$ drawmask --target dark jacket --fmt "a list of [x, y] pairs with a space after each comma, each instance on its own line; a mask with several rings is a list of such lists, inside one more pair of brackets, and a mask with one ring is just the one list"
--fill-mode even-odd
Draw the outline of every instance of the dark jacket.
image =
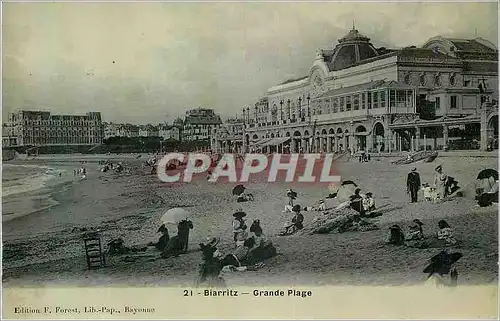
[[303, 227], [303, 223], [304, 217], [301, 213], [297, 213], [295, 217], [292, 218], [292, 223], [294, 223], [295, 227], [299, 229], [302, 229]]
[[407, 188], [408, 190], [412, 189], [416, 189], [420, 188], [421, 183], [419, 174], [416, 172], [411, 172], [408, 174], [407, 181]]
[[184, 220], [178, 223], [178, 234], [179, 238], [189, 237], [189, 230], [192, 229], [193, 229], [193, 225], [192, 221], [188, 220]]

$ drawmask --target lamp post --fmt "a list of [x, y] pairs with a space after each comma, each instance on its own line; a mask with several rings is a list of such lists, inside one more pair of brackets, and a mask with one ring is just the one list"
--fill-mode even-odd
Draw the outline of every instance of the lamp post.
[[301, 107], [302, 97], [299, 97], [298, 101], [299, 105], [299, 117], [302, 118], [302, 111]]
[[280, 116], [282, 121], [284, 117], [283, 116], [283, 108], [282, 110], [284, 102], [282, 99], [280, 102]]
[[310, 98], [311, 100], [310, 94], [308, 94], [307, 99], [307, 105], [308, 103], [307, 108], [308, 117], [312, 116], [310, 114]]
[[245, 125], [245, 108], [243, 108], [243, 122]]
[[247, 107], [247, 122], [249, 125], [250, 121], [250, 109], [251, 108]]
[[291, 119], [291, 101], [289, 98], [287, 101], [288, 107], [288, 111], [289, 119]]

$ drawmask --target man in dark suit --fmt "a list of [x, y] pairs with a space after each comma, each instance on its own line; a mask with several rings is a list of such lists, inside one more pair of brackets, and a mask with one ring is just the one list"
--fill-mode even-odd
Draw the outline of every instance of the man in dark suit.
[[414, 167], [411, 172], [408, 174], [407, 181], [407, 193], [409, 193], [411, 197], [411, 202], [416, 204], [417, 200], [418, 190], [420, 189], [421, 181], [420, 182], [420, 177], [418, 173]]

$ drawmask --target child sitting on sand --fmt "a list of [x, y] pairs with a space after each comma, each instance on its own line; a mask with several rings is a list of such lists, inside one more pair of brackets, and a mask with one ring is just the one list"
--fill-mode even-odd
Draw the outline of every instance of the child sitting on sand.
[[273, 245], [271, 241], [264, 236], [259, 220], [255, 220], [250, 228], [250, 232], [254, 234], [252, 237], [255, 243], [253, 248], [249, 250], [249, 255], [252, 259], [252, 261], [256, 262], [261, 261], [276, 255], [276, 249]]
[[440, 220], [438, 223], [438, 227], [437, 236], [438, 240], [443, 240], [448, 245], [452, 245], [457, 243], [457, 241], [454, 237], [453, 235], [453, 231], [449, 225], [445, 220]]
[[427, 245], [424, 238], [423, 230], [422, 226], [423, 224], [420, 220], [416, 219], [413, 220], [413, 226], [412, 224], [409, 228], [409, 232], [406, 238], [405, 239], [405, 245], [409, 247], [420, 248], [425, 248], [428, 246]]
[[295, 214], [293, 218], [292, 219], [291, 224], [289, 223], [285, 224], [284, 229], [279, 235], [283, 236], [292, 234], [303, 228], [303, 222], [304, 218], [303, 214], [300, 213], [301, 209], [300, 205], [294, 205], [292, 209], [292, 210]]
[[400, 225], [394, 225], [389, 228], [390, 232], [386, 242], [388, 244], [400, 246], [400, 245], [404, 245], [405, 238], [404, 234], [399, 226]]
[[375, 201], [371, 192], [367, 192], [369, 193], [366, 193], [364, 198], [362, 200], [363, 207], [366, 213], [369, 214], [370, 212], [375, 210]]

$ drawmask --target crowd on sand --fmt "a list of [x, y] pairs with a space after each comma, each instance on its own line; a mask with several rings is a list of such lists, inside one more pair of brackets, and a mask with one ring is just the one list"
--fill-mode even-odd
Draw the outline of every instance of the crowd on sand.
[[[259, 219], [253, 220], [249, 228], [246, 219], [247, 215], [242, 209], [232, 214], [233, 250], [229, 253], [222, 253], [218, 248], [220, 237], [214, 236], [208, 237], [206, 241], [198, 244], [202, 254], [202, 259], [197, 284], [211, 287], [225, 286], [225, 281], [220, 275], [223, 271], [227, 272], [257, 270], [264, 266], [264, 261], [278, 254], [270, 238], [265, 235]], [[369, 191], [364, 193], [353, 181], [345, 181], [330, 190], [328, 195], [313, 206], [301, 206], [297, 203], [298, 193], [289, 188], [286, 193], [287, 201], [282, 212], [291, 212], [294, 216], [276, 233], [279, 237], [292, 235], [304, 229], [304, 212], [314, 211], [321, 212], [325, 215], [336, 215], [333, 221], [347, 223], [358, 228], [354, 231], [362, 231], [378, 229], [369, 219], [383, 215], [382, 211], [378, 211], [373, 193]], [[425, 224], [416, 217], [406, 232], [398, 225], [391, 225], [385, 242], [387, 246], [404, 246], [415, 249], [434, 248], [442, 250], [430, 259], [430, 264], [422, 271], [429, 274], [429, 279], [441, 285], [456, 285], [459, 273], [453, 266], [462, 256], [460, 252], [450, 253], [447, 248], [456, 246], [460, 242], [455, 238], [452, 227], [444, 220], [439, 221], [434, 233], [424, 233]], [[407, 176], [406, 187], [410, 203], [417, 203], [419, 191], [422, 191], [426, 202], [442, 202], [453, 196], [462, 196], [457, 181], [443, 172], [443, 167], [440, 165], [435, 168], [434, 186], [421, 182], [419, 173], [414, 167]], [[193, 222], [185, 218], [177, 222], [177, 235], [171, 237], [165, 224], [161, 225], [158, 230], [161, 235], [157, 242], [152, 242], [147, 245], [161, 251], [160, 258], [173, 259], [187, 252], [190, 230], [194, 228]], [[490, 188], [478, 197], [479, 206], [487, 206], [498, 202], [498, 172], [495, 177], [490, 176], [485, 178], [490, 184]], [[245, 186], [239, 185], [233, 189], [234, 200], [238, 203], [250, 202], [254, 200], [253, 194], [247, 192]], [[129, 251], [145, 251], [146, 247], [131, 249], [125, 246], [122, 239], [111, 241], [110, 251], [121, 253]], [[347, 199], [333, 208], [329, 208], [324, 200], [339, 198], [340, 193], [348, 193]], [[342, 215], [342, 209], [350, 209], [355, 215]], [[359, 160], [363, 162], [369, 161], [369, 156], [364, 156]], [[489, 196], [481, 198], [485, 193]]]

